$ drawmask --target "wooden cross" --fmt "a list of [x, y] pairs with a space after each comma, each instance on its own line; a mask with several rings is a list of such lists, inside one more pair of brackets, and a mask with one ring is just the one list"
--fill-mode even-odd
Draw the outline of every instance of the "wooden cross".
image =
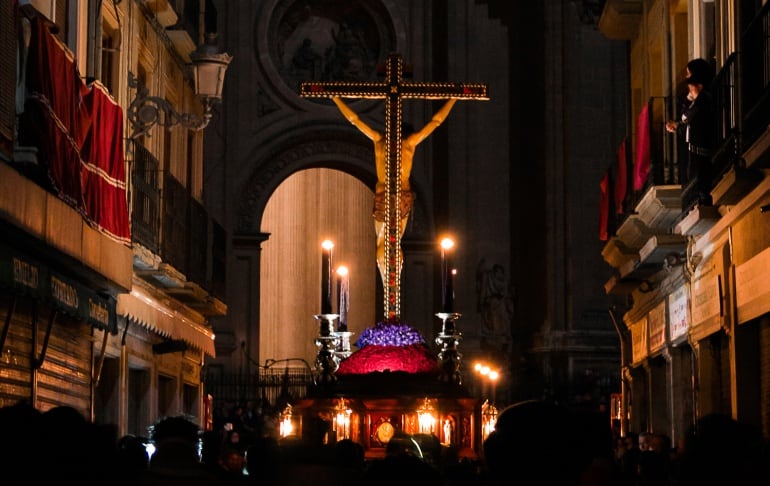
[[403, 79], [403, 58], [398, 54], [392, 54], [385, 60], [385, 82], [349, 82], [345, 81], [317, 82], [303, 82], [300, 86], [301, 97], [328, 98], [338, 96], [344, 98], [385, 99], [385, 143], [388, 148], [385, 153], [385, 162], [387, 185], [385, 196], [386, 203], [385, 220], [385, 249], [387, 282], [383, 282], [385, 287], [384, 298], [385, 316], [387, 320], [399, 319], [400, 315], [400, 278], [402, 263], [399, 224], [401, 219], [399, 199], [400, 194], [402, 103], [404, 99], [436, 100], [449, 98], [487, 100], [487, 87], [483, 84], [440, 82], [410, 82]]

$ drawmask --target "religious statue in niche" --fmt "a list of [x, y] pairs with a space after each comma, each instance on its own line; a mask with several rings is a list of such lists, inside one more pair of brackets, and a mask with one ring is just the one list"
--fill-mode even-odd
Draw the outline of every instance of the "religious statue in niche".
[[462, 448], [471, 448], [471, 436], [472, 438], [471, 430], [471, 426], [470, 419], [467, 415], [462, 417], [461, 426], [462, 428], [460, 444]]
[[372, 19], [373, 10], [362, 3], [343, 2], [339, 0], [309, 0], [291, 4], [279, 23], [277, 40], [279, 68], [284, 78], [291, 84], [302, 81], [314, 80], [339, 81], [361, 81], [373, 78], [377, 61], [380, 55], [382, 29], [377, 27], [377, 22], [382, 23], [382, 19]]
[[482, 327], [481, 331], [482, 343], [494, 343], [498, 351], [506, 351], [511, 341], [511, 326], [514, 313], [514, 301], [510, 286], [503, 266], [499, 264], [489, 265], [483, 257], [477, 268], [476, 279], [477, 301], [477, 307], [482, 319]]

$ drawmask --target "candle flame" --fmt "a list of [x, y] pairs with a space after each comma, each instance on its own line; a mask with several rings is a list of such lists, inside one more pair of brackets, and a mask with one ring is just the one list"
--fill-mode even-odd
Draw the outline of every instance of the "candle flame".
[[322, 242], [321, 245], [325, 250], [330, 250], [334, 247], [334, 243], [330, 240], [327, 239]]
[[446, 237], [448, 238], [443, 238], [441, 241], [441, 246], [443, 249], [447, 250], [451, 249], [454, 245], [454, 241], [450, 238]]
[[343, 265], [342, 265], [338, 267], [336, 273], [341, 276], [343, 277], [348, 275], [349, 271], [347, 267]]

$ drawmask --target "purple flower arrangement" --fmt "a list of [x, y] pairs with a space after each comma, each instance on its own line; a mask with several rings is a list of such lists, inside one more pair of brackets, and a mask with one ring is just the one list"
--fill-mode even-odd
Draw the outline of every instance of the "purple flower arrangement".
[[382, 321], [371, 327], [365, 329], [360, 335], [354, 345], [361, 349], [368, 345], [387, 346], [407, 346], [415, 344], [424, 344], [426, 339], [415, 329], [406, 324], [396, 322]]

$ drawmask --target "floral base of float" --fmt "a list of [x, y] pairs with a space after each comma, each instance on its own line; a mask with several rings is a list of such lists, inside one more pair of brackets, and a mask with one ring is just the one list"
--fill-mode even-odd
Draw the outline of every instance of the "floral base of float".
[[427, 346], [424, 338], [418, 331], [406, 324], [398, 322], [384, 321], [364, 330], [359, 337], [355, 344], [359, 349], [340, 362], [339, 367], [336, 372], [339, 375], [349, 375], [366, 374], [378, 372], [403, 372], [417, 374], [423, 373], [434, 374], [438, 372], [439, 368], [434, 354]]
[[[365, 329], [359, 335], [355, 343], [357, 350], [340, 360], [331, 386], [318, 386], [296, 404], [295, 410], [303, 416], [304, 428], [309, 432], [319, 428], [312, 424], [319, 419], [329, 422], [329, 432], [322, 441], [333, 442], [343, 439], [350, 439], [363, 445], [367, 459], [383, 457], [391, 437], [435, 437], [440, 447], [451, 447], [460, 457], [477, 458], [481, 445], [480, 401], [472, 396], [459, 382], [448, 382], [442, 378], [444, 374], [444, 359], [428, 346], [428, 342], [422, 334], [408, 324], [395, 320], [387, 320]], [[337, 425], [339, 415], [345, 419], [343, 424]], [[426, 409], [430, 412], [430, 421], [426, 417]], [[338, 412], [344, 406], [346, 414]]]

